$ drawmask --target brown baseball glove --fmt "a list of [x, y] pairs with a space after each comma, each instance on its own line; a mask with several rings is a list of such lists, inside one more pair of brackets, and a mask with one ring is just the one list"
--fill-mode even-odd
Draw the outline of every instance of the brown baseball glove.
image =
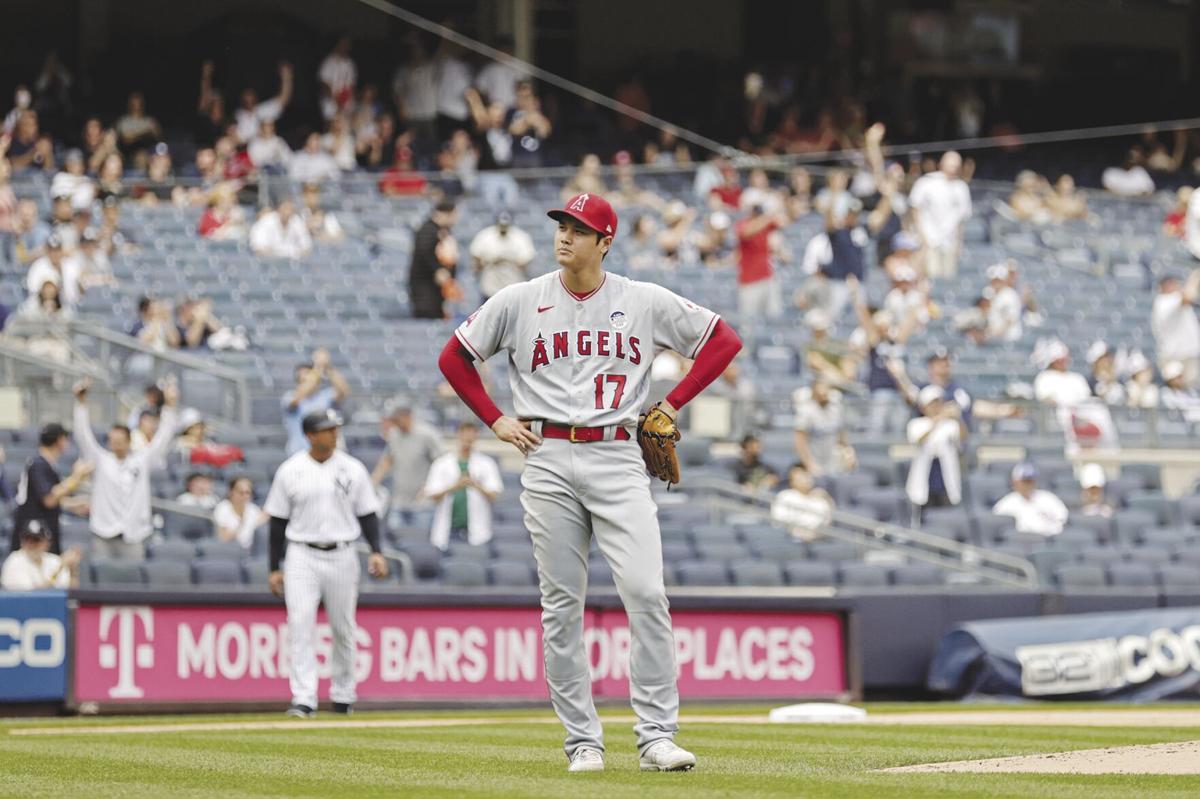
[[675, 444], [682, 437], [672, 418], [656, 403], [647, 413], [639, 419], [638, 430], [638, 441], [648, 470], [651, 475], [671, 484], [680, 482], [680, 466]]

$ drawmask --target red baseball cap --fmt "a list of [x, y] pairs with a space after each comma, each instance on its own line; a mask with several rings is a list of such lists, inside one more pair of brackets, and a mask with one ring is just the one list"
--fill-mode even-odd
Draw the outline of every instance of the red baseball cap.
[[564, 217], [569, 217], [606, 236], [615, 236], [618, 222], [617, 215], [609, 202], [599, 195], [583, 193], [570, 199], [563, 209], [553, 209], [546, 213], [551, 218], [559, 222]]

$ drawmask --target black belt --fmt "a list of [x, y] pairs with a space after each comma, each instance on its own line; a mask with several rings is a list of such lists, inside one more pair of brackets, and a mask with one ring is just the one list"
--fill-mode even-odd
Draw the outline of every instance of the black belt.
[[343, 547], [350, 546], [352, 542], [324, 542], [320, 543], [312, 542], [301, 542], [308, 547], [314, 549], [327, 552], [335, 550]]

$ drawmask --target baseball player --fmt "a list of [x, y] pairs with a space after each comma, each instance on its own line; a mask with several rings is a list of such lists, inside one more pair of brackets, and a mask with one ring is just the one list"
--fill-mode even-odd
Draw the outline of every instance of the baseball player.
[[[721, 374], [742, 345], [737, 334], [711, 311], [695, 305], [660, 286], [605, 272], [601, 265], [617, 230], [617, 215], [605, 198], [584, 192], [547, 214], [558, 223], [554, 247], [560, 270], [501, 289], [456, 329], [439, 358], [439, 366], [460, 397], [499, 437], [525, 453], [521, 498], [536, 557], [541, 595], [545, 669], [553, 706], [566, 729], [565, 749], [571, 772], [604, 770], [603, 732], [592, 699], [588, 657], [582, 640], [589, 543], [593, 536], [610, 566], [632, 630], [630, 690], [642, 771], [689, 770], [696, 764], [695, 756], [673, 743], [679, 714], [674, 643], [663, 579], [661, 541], [645, 463], [632, 431], [650, 395], [649, 367], [659, 350], [670, 349], [696, 361], [690, 371], [659, 406], [673, 420], [681, 407]], [[487, 395], [475, 366], [502, 350], [508, 357], [515, 416], [504, 415]]]
[[[314, 717], [317, 706], [317, 666], [314, 642], [318, 604], [324, 603], [333, 638], [331, 699], [334, 713], [349, 714], [356, 699], [355, 660], [356, 607], [360, 570], [356, 547], [359, 529], [371, 548], [367, 569], [373, 577], [386, 577], [389, 569], [380, 549], [377, 497], [363, 463], [336, 448], [341, 417], [332, 409], [309, 414], [301, 423], [310, 448], [288, 458], [276, 472], [263, 510], [270, 516], [269, 585], [274, 595], [284, 597], [287, 609], [292, 703], [287, 715], [302, 718]], [[286, 550], [287, 558], [282, 571], [280, 565]]]

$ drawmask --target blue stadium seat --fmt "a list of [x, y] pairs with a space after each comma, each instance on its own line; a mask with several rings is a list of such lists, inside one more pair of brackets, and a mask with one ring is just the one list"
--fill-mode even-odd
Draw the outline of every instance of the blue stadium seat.
[[197, 543], [198, 555], [208, 560], [225, 560], [240, 561], [247, 553], [238, 541], [221, 541], [217, 539], [208, 539]]
[[729, 584], [729, 572], [724, 564], [705, 561], [690, 561], [679, 564], [676, 568], [676, 575], [679, 584], [683, 586], [723, 586]]
[[894, 585], [907, 587], [930, 586], [938, 586], [942, 584], [943, 578], [942, 570], [937, 566], [930, 564], [915, 563], [893, 568], [891, 575], [891, 580]]
[[154, 560], [170, 560], [190, 562], [197, 555], [195, 545], [186, 541], [162, 541], [149, 543], [147, 547], [147, 558]]
[[98, 559], [91, 562], [90, 566], [93, 583], [98, 586], [140, 586], [144, 584], [145, 580], [140, 563], [131, 561]]
[[191, 584], [191, 565], [189, 561], [179, 560], [153, 559], [145, 562], [142, 566], [147, 585], [157, 588], [170, 589], [185, 587]]
[[839, 570], [839, 584], [844, 587], [861, 588], [882, 588], [889, 584], [889, 568], [878, 564], [862, 563], [843, 563]]
[[1131, 588], [1152, 588], [1156, 586], [1157, 580], [1154, 568], [1145, 563], [1119, 563], [1108, 566], [1108, 583], [1114, 587]]
[[1065, 564], [1057, 568], [1054, 573], [1054, 582], [1061, 590], [1069, 592], [1076, 591], [1091, 591], [1103, 589], [1106, 585], [1106, 577], [1105, 570], [1099, 566], [1080, 564]]
[[236, 560], [221, 559], [219, 560], [197, 560], [192, 565], [193, 582], [198, 585], [238, 585], [242, 583], [242, 569]]
[[752, 560], [744, 560], [732, 563], [729, 568], [733, 584], [739, 586], [767, 587], [780, 586], [784, 584], [783, 574], [780, 565], [776, 562]]
[[448, 558], [441, 563], [441, 573], [442, 581], [445, 585], [455, 587], [479, 587], [487, 585], [488, 581], [487, 569], [484, 563], [476, 559]]
[[527, 562], [499, 560], [491, 563], [488, 568], [490, 585], [513, 587], [534, 587], [537, 583], [533, 570]]
[[1165, 593], [1193, 593], [1200, 594], [1200, 568], [1178, 564], [1168, 564], [1159, 567], [1157, 571], [1157, 582]]
[[790, 561], [784, 564], [785, 579], [789, 586], [832, 586], [836, 584], [836, 569], [834, 563], [807, 561]]

